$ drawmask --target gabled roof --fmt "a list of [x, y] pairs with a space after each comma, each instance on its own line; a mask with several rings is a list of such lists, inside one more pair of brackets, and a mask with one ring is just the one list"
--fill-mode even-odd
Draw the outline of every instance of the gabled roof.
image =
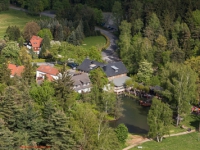
[[51, 75], [47, 74], [45, 74], [48, 81], [53, 81], [54, 79]]
[[33, 35], [31, 39], [30, 40], [32, 47], [37, 48], [39, 48], [41, 44], [43, 39], [38, 36]]
[[77, 68], [78, 70], [83, 71], [88, 73], [89, 72], [94, 69], [99, 68], [97, 67], [101, 67], [105, 64], [92, 60], [91, 60], [87, 58], [81, 63], [83, 64], [80, 64]]
[[13, 64], [9, 64], [8, 67], [8, 69], [12, 70], [11, 71], [11, 75], [14, 76], [14, 75], [21, 76], [21, 75], [24, 70], [24, 66], [17, 66]]
[[37, 71], [39, 71], [50, 75], [54, 75], [55, 76], [59, 74], [59, 73], [58, 69], [55, 68], [51, 66], [45, 65], [41, 65], [38, 69], [37, 67]]
[[108, 77], [116, 76], [119, 75], [128, 73], [128, 71], [125, 66], [121, 61], [118, 62], [110, 63], [106, 65], [105, 64], [102, 68], [107, 76]]
[[85, 73], [80, 73], [82, 74], [78, 74], [71, 77], [72, 82], [73, 80], [73, 84], [74, 86], [77, 85], [81, 85], [85, 83], [90, 83], [91, 82], [87, 74]]

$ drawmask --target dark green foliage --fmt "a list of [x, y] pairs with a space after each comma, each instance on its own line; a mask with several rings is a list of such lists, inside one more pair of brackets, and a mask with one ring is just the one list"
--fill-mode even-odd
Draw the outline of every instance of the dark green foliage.
[[15, 116], [19, 115], [20, 114], [20, 110], [22, 107], [22, 100], [21, 102], [19, 91], [14, 87], [8, 86], [5, 90], [5, 91], [2, 98], [0, 99], [2, 99], [0, 103], [0, 115], [2, 119], [6, 122], [6, 126], [11, 130], [15, 129], [16, 125], [16, 120]]
[[119, 124], [115, 130], [116, 134], [118, 139], [121, 144], [125, 144], [125, 142], [128, 136], [128, 128], [123, 124]]
[[66, 111], [71, 108], [71, 107], [74, 103], [75, 101], [75, 97], [73, 93], [75, 91], [71, 88], [73, 87], [73, 82], [71, 80], [71, 76], [69, 75], [64, 71], [62, 71], [60, 76], [59, 74], [59, 77], [57, 81], [56, 79], [53, 83], [53, 86], [55, 90], [55, 96], [57, 99], [60, 107], [62, 107], [64, 111]]
[[35, 72], [33, 67], [31, 63], [31, 61], [30, 63], [29, 61], [25, 63], [24, 67], [24, 71], [22, 72], [22, 76], [23, 80], [29, 84], [30, 86], [31, 84], [31, 83], [35, 82]]
[[69, 124], [69, 120], [66, 116], [65, 113], [59, 110], [54, 110], [56, 109], [55, 106], [53, 106], [52, 102], [49, 101], [45, 106], [48, 106], [44, 108], [44, 121], [45, 125], [44, 127], [43, 134], [44, 134], [42, 138], [44, 140], [43, 142], [47, 145], [51, 145], [53, 149], [59, 150], [60, 149], [71, 149], [74, 147], [75, 143], [74, 139], [73, 138], [73, 131], [70, 129]]
[[[9, 85], [10, 83], [10, 75], [11, 73], [9, 69], [8, 68], [8, 64], [4, 62], [3, 64], [3, 61], [0, 65], [0, 83], [5, 83], [3, 84]], [[2, 57], [1, 56], [1, 59], [4, 60], [6, 59], [2, 59]]]
[[0, 12], [3, 11], [10, 9], [9, 8], [9, 2], [11, 1], [7, 0], [1, 0], [0, 3]]
[[17, 40], [19, 39], [21, 35], [20, 30], [17, 26], [9, 26], [6, 31], [6, 36], [8, 36], [9, 40], [15, 41], [19, 41]]
[[30, 100], [25, 107], [26, 108], [20, 111], [20, 113], [16, 116], [15, 114], [16, 121], [16, 125], [14, 129], [15, 132], [20, 132], [27, 133], [28, 135], [28, 142], [35, 141], [33, 142], [40, 143], [42, 140], [41, 136], [42, 138], [43, 125], [44, 127], [42, 119], [40, 118], [40, 114], [38, 110], [35, 109], [33, 104]]
[[1, 138], [0, 143], [0, 147], [10, 149], [14, 149], [14, 145], [15, 141], [14, 142], [13, 132], [8, 129], [5, 124], [4, 120], [0, 118], [0, 136]]

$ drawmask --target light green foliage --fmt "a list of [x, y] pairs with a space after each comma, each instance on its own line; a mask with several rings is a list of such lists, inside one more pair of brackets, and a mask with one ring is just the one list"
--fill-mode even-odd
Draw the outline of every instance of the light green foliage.
[[94, 17], [96, 21], [96, 23], [100, 24], [101, 23], [102, 23], [103, 16], [102, 11], [96, 8], [94, 8], [93, 7]]
[[160, 85], [160, 81], [158, 76], [152, 76], [150, 80], [150, 85], [153, 86]]
[[152, 103], [151, 108], [148, 114], [148, 119], [149, 131], [148, 135], [153, 138], [156, 138], [157, 142], [161, 142], [163, 138], [164, 135], [169, 134], [170, 134], [169, 132], [170, 128], [169, 128], [172, 123], [172, 111], [169, 106], [169, 105], [162, 102], [162, 101], [155, 98], [154, 98]]
[[16, 64], [20, 64], [19, 57], [19, 51], [20, 49], [18, 45], [17, 46], [17, 42], [10, 42], [6, 44], [8, 45], [4, 47], [2, 51], [1, 55], [7, 59], [11, 62], [15, 64], [16, 62]]
[[161, 48], [165, 48], [167, 44], [167, 39], [163, 36], [159, 34], [156, 40], [155, 40], [159, 47]]
[[75, 118], [71, 121], [72, 125], [72, 130], [75, 130], [75, 137], [77, 142], [77, 146], [82, 148], [85, 149], [95, 149], [110, 150], [114, 149], [116, 150], [120, 149], [120, 146], [115, 134], [114, 133], [113, 129], [107, 126], [107, 124], [103, 123], [103, 119], [102, 118], [98, 118], [95, 112], [96, 112], [89, 104], [85, 103], [79, 103], [74, 107], [73, 114], [73, 118]]
[[144, 24], [141, 19], [136, 19], [138, 20], [134, 20], [136, 21], [132, 23], [134, 28], [134, 30], [136, 33], [141, 31], [144, 25]]
[[34, 84], [32, 85], [30, 90], [30, 94], [33, 100], [40, 105], [44, 105], [44, 103], [48, 101], [48, 100], [53, 98], [55, 92], [51, 82], [47, 81], [44, 81], [41, 85], [41, 86]]
[[129, 23], [125, 20], [123, 21], [122, 21], [120, 26], [119, 27], [120, 31], [119, 42], [118, 44], [120, 48], [120, 56], [122, 59], [126, 59], [126, 58], [129, 54], [128, 50], [129, 50], [131, 43], [131, 23]]
[[125, 81], [126, 88], [127, 87], [132, 87], [133, 85], [133, 79], [129, 79]]
[[193, 11], [192, 14], [192, 19], [194, 20], [194, 24], [197, 26], [200, 26], [200, 10], [196, 9], [198, 10]]
[[92, 83], [98, 85], [96, 86], [100, 89], [103, 89], [104, 86], [108, 84], [108, 80], [105, 73], [103, 72], [102, 68], [99, 68], [95, 69], [90, 72], [90, 76], [89, 76]]
[[159, 34], [163, 35], [163, 30], [161, 26], [160, 21], [156, 14], [154, 13], [152, 13], [148, 22], [148, 26], [146, 26], [145, 31], [145, 33], [144, 33], [147, 38], [152, 42], [156, 39]]
[[[181, 64], [173, 63], [168, 63], [162, 71], [161, 78], [161, 85], [165, 90], [163, 93], [168, 99], [176, 108], [176, 111], [178, 115], [178, 118], [182, 115], [185, 115], [189, 113], [190, 111], [190, 103], [195, 103], [197, 99], [197, 88], [196, 83], [197, 79], [197, 75], [189, 66]], [[180, 120], [178, 119], [177, 120], [177, 125], [178, 125]]]
[[42, 38], [46, 37], [45, 36], [46, 34], [51, 41], [53, 38], [52, 34], [50, 30], [51, 29], [45, 28], [43, 28], [43, 29], [39, 31], [37, 35], [41, 37]]
[[128, 137], [128, 128], [123, 124], [119, 124], [115, 130], [117, 137], [120, 143], [121, 142], [123, 144], [125, 144], [126, 140]]
[[142, 61], [139, 65], [138, 74], [137, 72], [138, 80], [139, 82], [143, 82], [148, 84], [151, 78], [153, 73], [152, 64], [148, 62], [146, 60]]
[[98, 61], [98, 62], [102, 62], [102, 58], [101, 54], [97, 48], [96, 47], [92, 47], [88, 49], [88, 54], [90, 59]]

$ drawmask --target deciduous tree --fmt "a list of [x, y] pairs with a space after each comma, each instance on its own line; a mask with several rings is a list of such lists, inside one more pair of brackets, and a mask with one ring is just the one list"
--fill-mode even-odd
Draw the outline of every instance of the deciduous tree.
[[37, 33], [38, 33], [40, 29], [39, 25], [35, 22], [31, 21], [33, 22], [30, 22], [26, 23], [26, 24], [23, 31], [23, 35], [25, 40], [28, 41], [30, 40], [33, 35], [37, 35]]
[[165, 97], [169, 100], [169, 103], [173, 106], [175, 106], [175, 110], [177, 114], [177, 120], [176, 125], [178, 126], [180, 122], [180, 118], [186, 115], [190, 112], [190, 109], [191, 103], [195, 103], [197, 100], [197, 85], [196, 87], [197, 76], [195, 72], [189, 66], [182, 64], [172, 63], [168, 63], [162, 71], [161, 78], [161, 85], [165, 90], [163, 93]]
[[153, 138], [156, 138], [158, 142], [161, 142], [165, 134], [170, 134], [170, 128], [169, 128], [172, 123], [172, 111], [169, 106], [169, 105], [162, 102], [162, 101], [155, 98], [154, 98], [150, 109], [148, 115], [148, 119], [149, 131], [148, 135]]

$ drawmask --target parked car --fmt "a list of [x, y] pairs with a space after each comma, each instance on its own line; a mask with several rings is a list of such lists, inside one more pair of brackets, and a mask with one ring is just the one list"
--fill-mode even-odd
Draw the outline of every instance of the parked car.
[[77, 68], [78, 64], [73, 62], [69, 62], [71, 63], [67, 63], [68, 66], [75, 70]]

